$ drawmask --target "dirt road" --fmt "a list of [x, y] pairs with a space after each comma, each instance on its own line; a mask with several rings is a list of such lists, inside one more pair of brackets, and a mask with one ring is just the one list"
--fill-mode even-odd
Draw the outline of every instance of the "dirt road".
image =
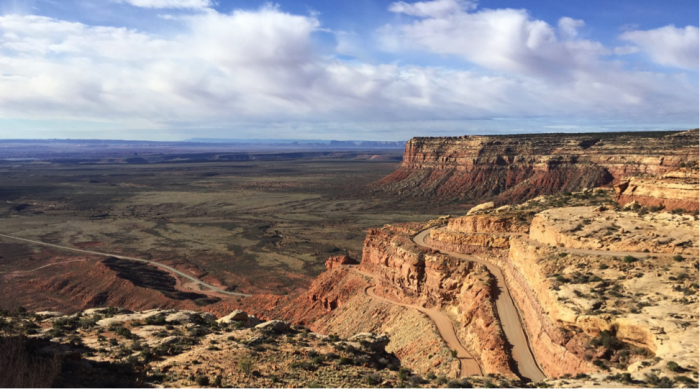
[[[514, 304], [508, 289], [501, 269], [497, 266], [468, 255], [441, 250], [442, 253], [468, 261], [476, 262], [484, 265], [496, 279], [499, 292], [496, 297], [496, 302], [497, 310], [502, 327], [508, 341], [512, 346], [511, 354], [514, 361], [517, 374], [534, 382], [538, 382], [542, 380], [546, 377], [539, 367], [530, 349], [528, 339], [523, 329], [519, 314]], [[414, 237], [414, 242], [420, 246], [433, 248], [425, 243], [425, 237], [429, 234], [430, 228], [420, 233]]]
[[[436, 309], [430, 309], [416, 305], [404, 304], [378, 296], [374, 293], [374, 287], [368, 287], [365, 291], [370, 297], [392, 304], [414, 309], [418, 310], [430, 318], [435, 324], [441, 336], [451, 350], [457, 351], [457, 357], [460, 361], [461, 366], [460, 377], [465, 377], [475, 375], [484, 375], [478, 363], [462, 344], [457, 336], [452, 322], [446, 314]], [[359, 270], [359, 268], [352, 266], [353, 270], [363, 275], [367, 276], [376, 280], [376, 275]]]
[[33, 244], [41, 245], [55, 248], [88, 254], [134, 261], [151, 264], [167, 270], [167, 271], [181, 276], [191, 281], [196, 284], [210, 289], [220, 294], [232, 296], [241, 296], [246, 297], [252, 295], [242, 293], [230, 292], [204, 282], [198, 279], [180, 271], [170, 266], [154, 261], [131, 257], [81, 249], [57, 245], [34, 240], [16, 237], [4, 234], [0, 234], [0, 237], [27, 242]]

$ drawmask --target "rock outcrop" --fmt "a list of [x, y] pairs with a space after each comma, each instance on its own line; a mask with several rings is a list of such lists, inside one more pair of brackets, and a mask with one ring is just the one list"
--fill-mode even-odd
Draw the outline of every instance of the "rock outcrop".
[[376, 293], [396, 301], [427, 307], [435, 307], [456, 313], [459, 322], [458, 333], [461, 337], [466, 348], [480, 363], [485, 373], [496, 373], [512, 377], [516, 376], [510, 368], [510, 357], [506, 341], [497, 315], [493, 295], [493, 278], [483, 265], [470, 262], [462, 262], [455, 258], [418, 247], [407, 235], [396, 234], [388, 229], [376, 229], [370, 231], [365, 241], [361, 268], [376, 275]]
[[491, 197], [496, 204], [517, 202], [545, 194], [553, 194], [563, 191], [575, 191], [619, 182], [621, 178], [639, 174], [662, 174], [677, 168], [680, 164], [698, 160], [698, 129], [677, 133], [600, 133], [578, 134], [544, 134], [414, 138], [407, 143], [401, 168], [375, 185], [373, 190], [409, 198], [434, 198], [472, 202], [481, 202]]
[[632, 177], [619, 183], [615, 186], [616, 200], [621, 206], [634, 202], [642, 206], [653, 207], [662, 207], [669, 211], [678, 209], [689, 212], [697, 212], [700, 208], [698, 193], [700, 188], [698, 178], [698, 168], [683, 168], [658, 176]]
[[337, 256], [329, 257], [329, 258], [325, 263], [326, 268], [329, 270], [345, 265], [352, 264], [356, 264], [357, 262], [353, 259], [346, 255], [341, 255], [343, 256]]

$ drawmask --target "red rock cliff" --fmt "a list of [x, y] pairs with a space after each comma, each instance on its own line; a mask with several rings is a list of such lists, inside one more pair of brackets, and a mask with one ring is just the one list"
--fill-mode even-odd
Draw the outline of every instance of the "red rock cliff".
[[622, 177], [640, 174], [662, 174], [676, 168], [680, 162], [698, 161], [698, 129], [677, 133], [625, 133], [553, 134], [414, 138], [407, 143], [403, 162], [398, 170], [375, 185], [373, 190], [405, 197], [430, 197], [466, 201], [483, 201], [491, 196], [498, 203], [518, 201], [544, 194], [553, 194], [563, 190], [573, 191], [618, 182]]

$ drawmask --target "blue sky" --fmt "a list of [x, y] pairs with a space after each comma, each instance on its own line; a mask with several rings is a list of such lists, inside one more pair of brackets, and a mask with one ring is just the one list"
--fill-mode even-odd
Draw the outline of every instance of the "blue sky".
[[462, 135], [466, 134], [684, 129], [698, 127], [698, 1], [470, 1], [466, 0], [400, 1], [290, 1], [280, 2], [188, 0], [0, 0], [0, 138], [87, 138], [177, 140], [198, 137], [227, 138], [287, 138], [405, 140], [413, 136]]

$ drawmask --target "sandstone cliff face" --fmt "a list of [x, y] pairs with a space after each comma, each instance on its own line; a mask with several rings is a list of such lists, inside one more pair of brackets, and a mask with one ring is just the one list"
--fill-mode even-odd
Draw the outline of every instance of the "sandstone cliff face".
[[576, 320], [575, 313], [559, 304], [555, 295], [551, 291], [551, 283], [537, 264], [540, 258], [550, 254], [549, 249], [531, 245], [524, 241], [516, 238], [511, 241], [510, 253], [497, 264], [502, 268], [512, 295], [523, 315], [523, 319], [531, 339], [530, 344], [538, 362], [548, 376], [556, 377], [566, 374], [588, 373], [595, 371], [595, 367], [584, 359], [582, 339], [563, 329], [564, 324], [574, 324]]
[[413, 243], [409, 237], [396, 234], [390, 229], [371, 230], [365, 241], [361, 268], [376, 275], [376, 293], [396, 301], [428, 307], [440, 308], [456, 314], [459, 324], [457, 331], [465, 346], [480, 363], [485, 373], [495, 373], [515, 377], [509, 365], [510, 358], [508, 353], [505, 339], [495, 310], [491, 276], [484, 266], [471, 262], [462, 262], [455, 258], [420, 248]]
[[396, 172], [377, 183], [374, 190], [396, 194], [403, 197], [434, 197], [451, 200], [472, 201], [494, 198], [497, 203], [518, 201], [544, 194], [553, 194], [563, 190], [574, 191], [619, 181], [621, 177], [644, 173], [649, 174], [661, 174], [676, 168], [680, 162], [698, 161], [698, 130], [672, 134], [627, 133], [623, 134], [600, 134], [480, 136], [428, 138], [414, 138], [407, 143], [402, 165]]
[[504, 233], [508, 232], [527, 233], [529, 229], [528, 223], [517, 218], [517, 215], [473, 215], [450, 219], [447, 226], [448, 231], [468, 233]]
[[508, 248], [510, 245], [510, 235], [500, 235], [485, 233], [464, 233], [448, 231], [435, 230], [431, 230], [430, 238], [434, 242], [438, 242], [444, 245], [461, 246], [456, 250], [449, 250], [452, 251], [468, 253], [463, 250], [465, 249], [469, 250], [469, 246], [500, 248]]
[[697, 169], [683, 168], [667, 173], [660, 177], [633, 177], [615, 186], [616, 194], [616, 200], [621, 206], [634, 201], [644, 206], [661, 206], [668, 210], [680, 209], [691, 212], [700, 210], [698, 199], [699, 183]]

